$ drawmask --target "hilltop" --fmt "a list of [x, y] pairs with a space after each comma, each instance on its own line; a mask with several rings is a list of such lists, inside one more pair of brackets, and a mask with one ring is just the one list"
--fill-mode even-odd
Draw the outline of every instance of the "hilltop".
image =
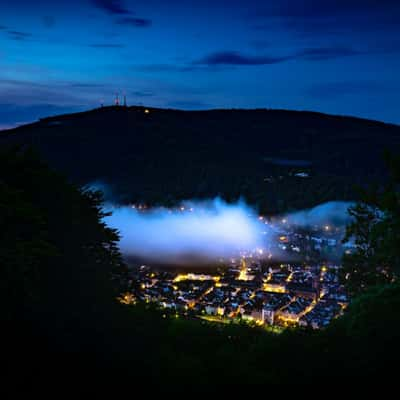
[[323, 201], [355, 199], [353, 186], [380, 180], [384, 177], [382, 155], [384, 150], [398, 151], [400, 147], [400, 127], [376, 121], [311, 112], [261, 109], [251, 110], [226, 110], [186, 111], [136, 107], [105, 107], [89, 111], [46, 118], [14, 129], [0, 132], [0, 144], [19, 143], [34, 145], [53, 167], [64, 172], [74, 181], [80, 184], [96, 181], [109, 182], [124, 201], [140, 201], [152, 204], [171, 204], [182, 199], [211, 197], [220, 195], [230, 201], [242, 196], [265, 211], [277, 212], [295, 208], [308, 207]]

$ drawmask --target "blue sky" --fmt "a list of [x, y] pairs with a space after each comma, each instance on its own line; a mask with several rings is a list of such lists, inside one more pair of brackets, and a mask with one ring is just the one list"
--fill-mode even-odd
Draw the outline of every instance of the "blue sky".
[[198, 1], [162, 0], [87, 0], [49, 1], [14, 0], [0, 3], [0, 129], [48, 115], [88, 109], [112, 102], [115, 92], [126, 93], [129, 104], [188, 109], [263, 107], [321, 111], [329, 113], [351, 115], [400, 123], [400, 3], [396, 0], [320, 0], [263, 0]]

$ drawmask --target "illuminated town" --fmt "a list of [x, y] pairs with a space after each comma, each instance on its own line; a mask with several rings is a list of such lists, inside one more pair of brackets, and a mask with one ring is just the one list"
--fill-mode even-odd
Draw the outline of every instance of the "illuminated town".
[[315, 329], [324, 327], [341, 314], [348, 303], [348, 297], [338, 282], [338, 266], [305, 266], [286, 264], [268, 268], [266, 272], [258, 262], [249, 263], [243, 258], [240, 266], [232, 266], [213, 274], [187, 273], [174, 273], [167, 270], [155, 270], [143, 265], [131, 274], [132, 290], [121, 298], [125, 303], [146, 302], [153, 302], [177, 316], [197, 317], [217, 322], [225, 322], [241, 320], [259, 325], [276, 326], [298, 325]]
[[[131, 264], [129, 268], [128, 290], [121, 298], [122, 303], [153, 303], [163, 310], [164, 314], [193, 318], [222, 323], [245, 322], [253, 326], [261, 326], [274, 331], [290, 326], [299, 326], [317, 329], [325, 327], [334, 319], [341, 315], [349, 302], [348, 296], [339, 280], [340, 264], [325, 256], [340, 251], [352, 251], [341, 247], [339, 238], [342, 233], [340, 228], [327, 225], [312, 228], [306, 233], [299, 233], [285, 218], [274, 221], [260, 216], [259, 220], [273, 227], [275, 239], [268, 247], [241, 254], [237, 257], [229, 260], [219, 260], [218, 265], [212, 268], [191, 268], [189, 272], [182, 268], [154, 267], [150, 264]], [[289, 261], [277, 262], [274, 256], [277, 252], [284, 253]], [[173, 212], [192, 212], [192, 210], [177, 209]], [[144, 205], [141, 209], [146, 210]]]

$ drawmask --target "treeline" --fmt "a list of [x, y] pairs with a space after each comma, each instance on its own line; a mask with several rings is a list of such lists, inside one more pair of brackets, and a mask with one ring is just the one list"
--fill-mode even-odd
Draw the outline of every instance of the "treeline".
[[112, 186], [116, 194], [121, 194], [119, 200], [125, 202], [144, 203], [150, 206], [174, 206], [178, 204], [184, 199], [208, 199], [218, 196], [229, 202], [234, 202], [241, 198], [256, 208], [262, 213], [271, 215], [309, 208], [327, 201], [336, 200], [351, 201], [358, 200], [358, 194], [354, 189], [355, 184], [363, 184], [362, 180], [358, 180], [353, 177], [343, 177], [326, 174], [314, 174], [310, 171], [310, 176], [305, 178], [294, 176], [300, 169], [277, 167], [265, 163], [248, 161], [243, 162], [220, 162], [197, 164], [191, 159], [181, 155], [161, 160], [161, 154], [154, 164], [148, 160], [143, 160], [143, 164], [137, 163], [137, 170], [132, 169], [128, 175], [125, 171], [120, 174], [111, 173], [104, 177], [104, 181]]

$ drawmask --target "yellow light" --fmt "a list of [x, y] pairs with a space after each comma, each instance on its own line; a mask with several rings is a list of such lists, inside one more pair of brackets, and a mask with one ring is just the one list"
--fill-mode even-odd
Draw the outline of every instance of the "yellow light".
[[213, 287], [211, 287], [205, 291], [203, 295], [204, 296], [205, 296], [212, 292], [213, 291]]
[[123, 296], [118, 298], [118, 299], [120, 302], [120, 303], [128, 305], [131, 304], [135, 304], [135, 297], [130, 293], [125, 293]]
[[213, 276], [201, 274], [191, 273], [187, 273], [189, 274], [179, 274], [175, 277], [173, 281], [176, 282], [187, 280], [201, 281], [210, 280], [219, 281], [221, 277], [217, 276]]
[[247, 267], [244, 257], [242, 260], [242, 264], [238, 279], [238, 280], [242, 280], [244, 281], [249, 280], [247, 273]]
[[185, 274], [178, 274], [173, 281], [175, 282], [179, 282], [185, 280], [187, 280], [187, 275]]
[[300, 318], [292, 317], [294, 318], [288, 317], [280, 316], [280, 320], [281, 320], [286, 323], [291, 324], [297, 323], [299, 319]]
[[246, 271], [242, 270], [241, 270], [239, 274], [238, 280], [246, 280]]
[[299, 318], [300, 317], [301, 318], [303, 316], [313, 310], [317, 303], [315, 300], [300, 314]]
[[263, 285], [263, 290], [268, 292], [279, 293], [285, 293], [286, 291], [284, 286], [271, 284], [266, 283], [266, 284]]
[[322, 266], [321, 271], [323, 272], [327, 272], [327, 267], [326, 266]]
[[150, 112], [150, 110], [148, 109], [146, 109], [144, 110], [145, 114], [149, 114]]
[[141, 289], [145, 289], [146, 287], [146, 286], [143, 282], [141, 285]]

